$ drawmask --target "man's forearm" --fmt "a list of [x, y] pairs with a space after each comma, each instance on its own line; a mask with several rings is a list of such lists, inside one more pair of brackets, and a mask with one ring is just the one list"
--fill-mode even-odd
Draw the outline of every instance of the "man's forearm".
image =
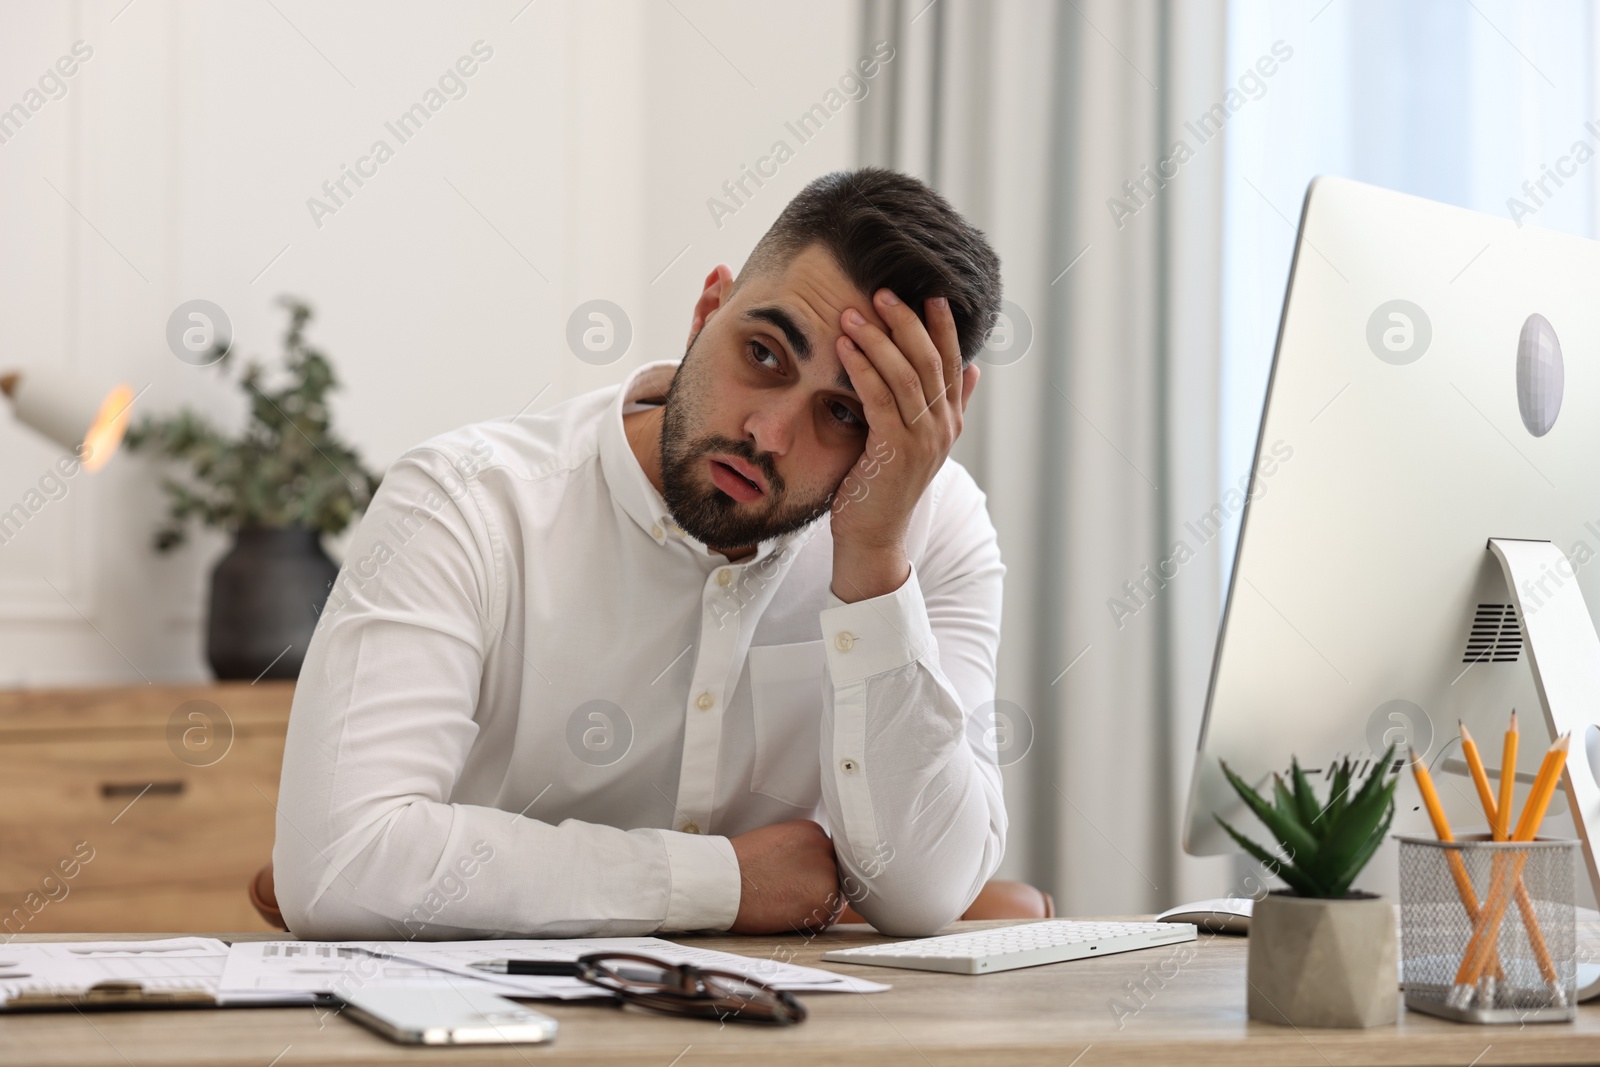
[[854, 603], [891, 593], [900, 588], [910, 575], [910, 562], [902, 542], [884, 547], [859, 547], [835, 544], [831, 591], [845, 603]]
[[695, 929], [724, 929], [734, 920], [739, 900], [738, 864], [727, 838], [651, 829], [630, 830], [570, 821], [554, 826], [498, 809], [417, 800], [405, 805], [351, 839], [339, 840], [344, 826], [329, 824], [286, 799], [299, 830], [281, 820], [273, 856], [279, 902], [295, 936], [335, 940], [365, 938], [425, 940], [504, 937], [638, 936]]

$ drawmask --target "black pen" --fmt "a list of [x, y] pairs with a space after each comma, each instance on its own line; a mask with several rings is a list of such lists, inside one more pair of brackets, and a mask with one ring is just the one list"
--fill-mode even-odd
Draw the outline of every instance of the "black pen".
[[515, 975], [560, 976], [574, 977], [578, 975], [580, 965], [574, 961], [551, 961], [512, 959], [497, 959], [471, 963], [471, 967], [489, 972]]
[[[541, 976], [584, 977], [587, 966], [577, 961], [555, 961], [512, 959], [498, 959], [473, 963], [468, 966], [489, 972], [513, 975]], [[660, 970], [635, 966], [618, 966], [614, 973], [618, 978], [649, 983], [660, 981]]]

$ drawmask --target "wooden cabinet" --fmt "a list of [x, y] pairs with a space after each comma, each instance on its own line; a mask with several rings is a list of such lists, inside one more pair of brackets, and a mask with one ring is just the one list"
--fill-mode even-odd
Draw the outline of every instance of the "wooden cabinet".
[[249, 904], [246, 887], [252, 874], [272, 857], [279, 774], [294, 683], [261, 683], [0, 692], [0, 941], [18, 933], [137, 931], [261, 931], [270, 929]]

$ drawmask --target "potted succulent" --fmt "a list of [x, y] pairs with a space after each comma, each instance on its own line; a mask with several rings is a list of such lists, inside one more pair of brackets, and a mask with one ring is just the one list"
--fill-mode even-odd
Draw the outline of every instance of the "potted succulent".
[[[249, 423], [238, 437], [229, 437], [189, 409], [164, 418], [146, 418], [127, 433], [128, 447], [187, 465], [189, 478], [163, 478], [169, 501], [167, 521], [155, 532], [154, 547], [163, 553], [184, 542], [189, 519], [233, 533], [233, 546], [212, 571], [206, 655], [218, 679], [295, 678], [338, 568], [322, 548], [320, 535], [341, 533], [370, 501], [380, 479], [366, 468], [357, 452], [332, 433], [326, 397], [338, 384], [326, 356], [306, 344], [304, 330], [313, 312], [300, 300], [282, 298], [290, 320], [284, 337], [286, 381], [281, 388], [267, 388], [265, 367], [249, 361], [238, 381], [249, 399]], [[216, 365], [229, 369], [232, 350], [217, 352]]]
[[1382, 843], [1393, 816], [1398, 775], [1387, 776], [1395, 750], [1391, 745], [1352, 796], [1353, 765], [1347, 757], [1333, 770], [1327, 802], [1319, 802], [1297, 761], [1292, 761], [1289, 786], [1275, 773], [1270, 803], [1223, 764], [1222, 771], [1249, 808], [1272, 834], [1285, 855], [1279, 858], [1238, 832], [1219, 816], [1213, 816], [1243, 849], [1278, 875], [1290, 888], [1272, 892], [1254, 903], [1250, 922], [1248, 964], [1248, 1017], [1301, 1027], [1368, 1027], [1396, 1022], [1399, 999], [1394, 905], [1376, 894], [1350, 890], [1353, 882]]

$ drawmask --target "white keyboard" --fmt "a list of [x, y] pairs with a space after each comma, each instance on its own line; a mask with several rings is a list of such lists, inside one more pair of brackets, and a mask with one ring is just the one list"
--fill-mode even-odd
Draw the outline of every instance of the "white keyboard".
[[823, 961], [876, 965], [967, 974], [982, 974], [1154, 947], [1196, 939], [1196, 927], [1193, 923], [1149, 922], [1101, 922], [1048, 920], [987, 930], [825, 952], [821, 957]]

